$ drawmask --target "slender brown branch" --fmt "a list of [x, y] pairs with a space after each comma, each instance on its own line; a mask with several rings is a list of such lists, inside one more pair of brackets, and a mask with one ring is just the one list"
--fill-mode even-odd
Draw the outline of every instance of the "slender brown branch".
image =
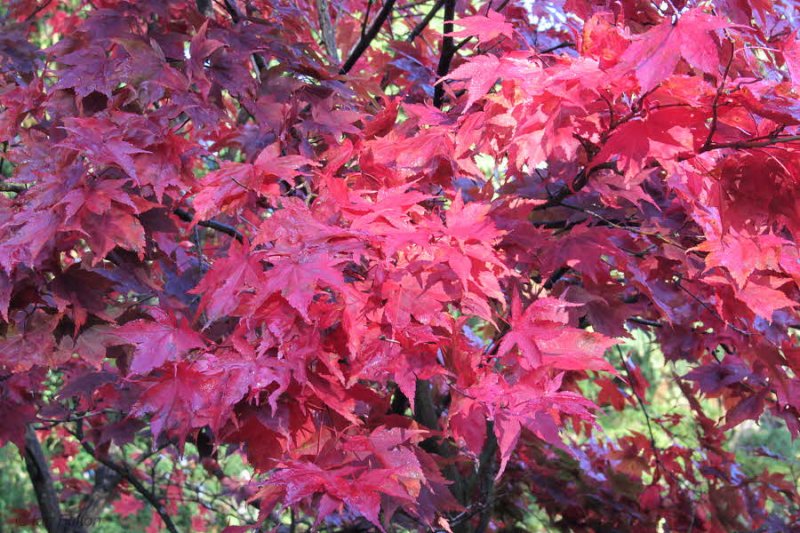
[[[647, 408], [643, 398], [637, 392], [632, 374], [623, 356], [621, 348], [617, 345], [615, 347], [628, 379], [631, 390], [645, 418], [646, 424], [648, 430], [649, 438], [655, 461], [656, 470], [667, 477], [673, 482], [685, 490], [694, 491], [693, 487], [690, 486], [677, 477], [673, 471], [665, 467], [661, 455], [661, 450], [656, 444], [653, 426], [654, 423], [664, 432], [671, 437], [674, 438], [672, 434], [664, 428], [657, 418], [653, 420]], [[674, 376], [680, 388], [684, 390], [683, 382], [676, 376]], [[691, 513], [694, 514], [694, 508]]]
[[689, 290], [678, 280], [675, 285], [682, 290], [699, 304], [724, 325], [745, 336], [749, 336], [752, 334], [736, 326], [726, 320], [714, 309]]
[[383, 24], [392, 10], [396, 0], [386, 0], [382, 8], [376, 16], [374, 21], [367, 32], [362, 37], [356, 45], [345, 62], [339, 70], [339, 74], [344, 75], [350, 71], [361, 56], [368, 48], [379, 32]]
[[643, 400], [636, 389], [636, 385], [632, 374], [625, 360], [620, 347], [617, 345], [615, 347], [622, 365], [628, 378], [630, 387], [637, 402], [644, 415], [650, 439], [651, 445], [657, 465], [657, 468], [662, 469], [660, 454], [656, 443], [650, 415]]
[[[590, 216], [575, 220], [558, 220], [532, 221], [533, 226], [538, 228], [559, 230], [566, 231], [578, 225], [592, 220], [592, 214], [585, 213]], [[625, 220], [600, 218], [592, 225], [597, 226], [615, 227], [622, 229], [634, 228], [640, 226], [640, 223], [632, 220]], [[573, 209], [574, 207], [567, 204], [560, 204], [561, 206]]]
[[161, 518], [164, 523], [166, 528], [172, 533], [178, 533], [177, 528], [158, 497], [140, 482], [127, 464], [119, 465], [112, 461], [96, 454], [89, 444], [81, 441], [83, 448], [99, 462], [118, 474], [135, 488], [136, 491], [154, 508]]
[[45, 528], [50, 533], [61, 532], [62, 518], [58, 498], [50, 472], [49, 466], [35, 431], [31, 426], [27, 426], [25, 433], [25, 445], [23, 453], [27, 471], [31, 480]]
[[639, 317], [629, 317], [627, 321], [643, 325], [654, 327], [661, 327], [664, 325], [660, 321], [652, 320]]
[[487, 529], [495, 507], [494, 503], [496, 494], [495, 479], [497, 472], [497, 461], [498, 443], [494, 431], [494, 422], [490, 420], [486, 420], [486, 439], [480, 457], [480, 463], [478, 473], [478, 477], [480, 501], [482, 508], [479, 515], [479, 521], [474, 533], [484, 533]]
[[141, 464], [151, 457], [161, 452], [168, 447], [174, 443], [172, 441], [168, 441], [155, 448], [143, 454], [135, 460], [136, 464]]
[[[207, 221], [201, 221], [197, 223], [197, 225], [221, 232], [236, 238], [240, 242], [244, 241], [242, 233], [232, 226], [213, 220], [209, 220]], [[173, 210], [173, 213], [185, 222], [192, 222], [193, 218], [191, 214], [187, 211], [179, 208]]]
[[728, 148], [741, 149], [765, 147], [783, 143], [800, 141], [800, 135], [793, 135], [789, 136], [777, 137], [758, 141], [736, 141], [724, 143], [713, 143], [700, 149], [700, 152], [705, 152], [713, 150]]
[[587, 184], [590, 177], [595, 173], [602, 170], [612, 170], [619, 174], [615, 162], [606, 162], [591, 167], [591, 168], [584, 167], [573, 180], [572, 186], [564, 186], [554, 194], [550, 196], [546, 202], [535, 207], [534, 211], [544, 210], [552, 207], [561, 206], [562, 201], [572, 194], [581, 190]]
[[571, 205], [561, 202], [560, 206], [583, 213], [596, 218], [602, 222], [606, 226], [630, 232], [636, 234], [657, 239], [662, 242], [676, 247], [682, 250], [686, 251], [687, 247], [675, 242], [658, 232], [653, 232], [642, 230], [638, 228], [639, 223], [630, 223], [620, 224], [613, 220], [607, 218], [591, 209]]
[[725, 83], [729, 74], [733, 59], [734, 56], [733, 43], [731, 43], [731, 54], [726, 66], [722, 79], [721, 79], [712, 103], [712, 120], [709, 129], [708, 135], [704, 143], [703, 148], [712, 146], [713, 142], [713, 137], [716, 131], [718, 124], [718, 109], [719, 101], [724, 91]]
[[415, 8], [428, 3], [431, 0], [415, 0], [417, 1], [410, 2], [402, 6], [398, 7], [399, 12], [400, 11], [409, 11]]
[[563, 48], [572, 47], [576, 44], [570, 41], [566, 41], [557, 45], [550, 47], [539, 52], [539, 54], [548, 54]]

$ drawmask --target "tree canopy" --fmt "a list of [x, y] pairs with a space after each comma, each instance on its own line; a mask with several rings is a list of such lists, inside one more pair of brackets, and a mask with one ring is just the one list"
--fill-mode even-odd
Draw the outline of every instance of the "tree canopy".
[[[763, 444], [743, 458], [731, 441], [759, 420], [796, 438], [800, 432], [800, 256], [796, 239], [800, 226], [800, 13], [794, 0], [383, 0], [7, 0], [0, 10], [0, 444], [14, 443], [24, 458], [37, 509], [15, 510], [14, 523], [61, 532], [87, 530], [111, 506], [121, 516], [144, 513], [149, 531], [271, 530], [505, 532], [528, 529], [534, 516], [553, 529], [581, 531], [786, 531], [800, 521], [796, 457], [782, 457]], [[638, 413], [638, 423], [621, 429], [607, 424], [616, 413]]]

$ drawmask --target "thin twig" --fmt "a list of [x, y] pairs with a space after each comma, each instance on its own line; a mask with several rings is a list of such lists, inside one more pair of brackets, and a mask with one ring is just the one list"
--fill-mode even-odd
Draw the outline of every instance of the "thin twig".
[[132, 485], [137, 492], [150, 504], [159, 515], [168, 530], [172, 533], [178, 533], [177, 528], [158, 497], [146, 487], [142, 483], [135, 475], [130, 466], [124, 463], [118, 464], [110, 459], [102, 456], [87, 442], [83, 439], [82, 425], [79, 420], [76, 431], [71, 433], [77, 438], [84, 450], [96, 460], [118, 474], [125, 480]]
[[552, 273], [544, 283], [543, 286], [544, 289], [549, 290], [554, 286], [556, 282], [562, 278], [565, 274], [572, 270], [568, 265], [563, 265]]
[[369, 16], [373, 5], [374, 0], [368, 0], [366, 11], [361, 25], [361, 33], [360, 31], [361, 38], [364, 38], [369, 20]]
[[712, 105], [712, 119], [708, 135], [704, 143], [703, 149], [712, 145], [712, 141], [718, 125], [718, 106], [720, 98], [724, 91], [725, 83], [729, 74], [733, 59], [734, 56], [733, 43], [731, 43], [732, 48], [730, 57], [728, 61], [722, 78], [717, 89]]
[[36, 7], [26, 18], [25, 23], [31, 22], [41, 11], [48, 7], [52, 0], [47, 0]]
[[362, 37], [356, 45], [345, 62], [339, 70], [340, 75], [347, 74], [353, 67], [361, 56], [368, 48], [379, 32], [383, 24], [392, 10], [396, 0], [386, 0], [386, 1], [367, 32]]
[[593, 174], [602, 170], [612, 170], [616, 173], [621, 173], [617, 168], [616, 163], [612, 162], [606, 162], [591, 167], [591, 168], [584, 167], [573, 180], [572, 185], [563, 187], [549, 198], [546, 202], [535, 207], [534, 211], [544, 210], [553, 207], [562, 206], [562, 201], [574, 193], [579, 191], [588, 183], [589, 179]]
[[480, 457], [480, 462], [478, 472], [478, 477], [480, 500], [483, 506], [479, 516], [479, 522], [475, 529], [475, 533], [484, 533], [487, 529], [494, 510], [496, 497], [495, 476], [497, 472], [497, 460], [498, 444], [494, 430], [494, 422], [490, 420], [486, 420], [486, 439]]
[[636, 226], [616, 223], [615, 221], [606, 218], [600, 214], [590, 209], [570, 205], [562, 202], [560, 206], [586, 214], [601, 220], [607, 226], [626, 231], [643, 236], [655, 238], [665, 243], [676, 247], [682, 250], [686, 251], [688, 248], [665, 237], [657, 232], [650, 232], [639, 229]]
[[644, 415], [650, 439], [651, 446], [655, 457], [657, 468], [663, 471], [663, 466], [661, 462], [659, 450], [656, 444], [650, 416], [643, 400], [636, 389], [635, 381], [631, 372], [626, 362], [619, 345], [615, 346], [615, 347], [623, 367], [630, 382], [630, 386], [633, 394]]
[[653, 327], [661, 327], [664, 325], [660, 321], [647, 319], [640, 317], [628, 317], [627, 321]]
[[[229, 15], [233, 24], [238, 24], [242, 18], [242, 14], [234, 3], [229, 0], [215, 0], [218, 4], [222, 6]], [[257, 75], [260, 76], [260, 73], [266, 69], [266, 63], [259, 53], [253, 53], [252, 56], [255, 66]], [[250, 17], [251, 20], [259, 20], [254, 17]], [[242, 108], [249, 114], [246, 108]], [[260, 20], [262, 22], [266, 21]]]
[[[198, 222], [197, 225], [221, 232], [236, 238], [239, 242], [243, 242], [243, 237], [242, 233], [232, 226], [216, 221], [212, 219], [212, 220]], [[173, 210], [173, 213], [185, 222], [193, 222], [193, 217], [189, 212], [179, 208]]]
[[570, 41], [566, 41], [559, 44], [543, 50], [538, 53], [542, 55], [547, 54], [563, 48], [572, 47], [576, 44]]
[[411, 31], [406, 38], [407, 42], [412, 42], [415, 38], [421, 34], [441, 8], [444, 4], [444, 0], [437, 0], [434, 5], [431, 9], [425, 16]]
[[735, 326], [727, 321], [715, 310], [690, 291], [679, 281], [676, 282], [676, 286], [685, 292], [693, 299], [709, 312], [713, 316], [720, 321], [726, 326], [739, 333], [746, 336], [751, 336], [751, 333]]
[[752, 140], [748, 141], [736, 141], [724, 143], [712, 143], [708, 146], [702, 147], [699, 152], [705, 152], [713, 150], [728, 148], [741, 149], [765, 147], [783, 143], [800, 141], [800, 135], [789, 135], [791, 136], [776, 137], [760, 141], [756, 141]]
[[339, 58], [335, 33], [330, 15], [329, 5], [328, 0], [316, 0], [319, 23], [321, 31], [323, 43], [329, 56], [335, 63], [339, 63]]

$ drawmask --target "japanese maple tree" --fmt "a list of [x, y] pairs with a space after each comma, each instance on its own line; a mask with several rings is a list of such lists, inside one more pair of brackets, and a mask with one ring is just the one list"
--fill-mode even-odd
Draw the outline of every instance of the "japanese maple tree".
[[[551, 528], [584, 531], [786, 531], [800, 521], [797, 480], [771, 469], [746, 474], [728, 443], [732, 430], [747, 420], [776, 419], [796, 438], [800, 432], [800, 346], [796, 335], [800, 297], [800, 14], [793, 0], [488, 0], [9, 0], [0, 9], [0, 444], [14, 443], [24, 457], [36, 496], [40, 521], [49, 532], [82, 531], [111, 504], [120, 515], [150, 511], [150, 530], [239, 530], [323, 527], [330, 531], [515, 531], [533, 507], [548, 515]], [[653, 416], [650, 385], [626, 342], [645, 333], [675, 370], [669, 377], [686, 409]], [[252, 521], [224, 522], [189, 470], [195, 466], [219, 481], [234, 510], [253, 509]], [[596, 417], [628, 407], [643, 411], [648, 429], [611, 437]], [[231, 476], [222, 466], [233, 455], [252, 468], [252, 476]], [[65, 474], [79, 452], [92, 457], [86, 477]], [[204, 504], [190, 524], [178, 516], [186, 500]], [[175, 459], [170, 477], [157, 469], [162, 456]], [[677, 425], [692, 431], [692, 442], [678, 436]]]

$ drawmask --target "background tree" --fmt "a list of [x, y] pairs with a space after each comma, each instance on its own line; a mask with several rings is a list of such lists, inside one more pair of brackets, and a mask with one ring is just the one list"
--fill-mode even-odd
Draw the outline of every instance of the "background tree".
[[[800, 432], [800, 352], [798, 348], [800, 135], [798, 13], [792, 0], [669, 1], [546, 0], [535, 2], [444, 0], [10, 1], [3, 4], [0, 42], [0, 444], [14, 443], [23, 459], [37, 506], [3, 502], [6, 523], [61, 532], [114, 527], [177, 531], [268, 529], [502, 531], [541, 528], [594, 531], [785, 531], [798, 525], [797, 446], [779, 440]], [[772, 433], [743, 431], [761, 418]]]

